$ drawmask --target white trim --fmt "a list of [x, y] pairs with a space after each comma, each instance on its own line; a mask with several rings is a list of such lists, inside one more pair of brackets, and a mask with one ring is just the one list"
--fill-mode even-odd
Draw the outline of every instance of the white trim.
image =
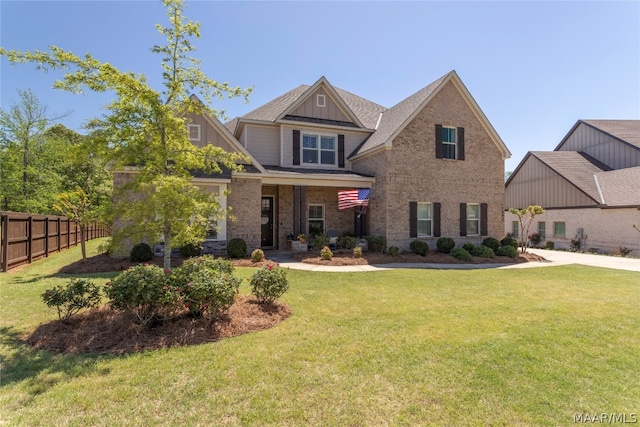
[[376, 131], [374, 129], [362, 128], [358, 128], [347, 126], [334, 125], [319, 123], [311, 123], [299, 121], [281, 119], [283, 120], [278, 120], [274, 123], [290, 126], [297, 129], [305, 127], [308, 128], [324, 128], [334, 130], [344, 130], [345, 132], [364, 133], [370, 134]]
[[280, 164], [278, 165], [283, 166], [284, 164], [284, 126], [280, 126]]
[[376, 180], [372, 177], [366, 177], [356, 176], [352, 177], [330, 174], [303, 174], [287, 172], [272, 172], [264, 174], [236, 173], [233, 175], [237, 177], [248, 178], [261, 179], [264, 185], [301, 185], [312, 186], [335, 187], [345, 187], [372, 188]]
[[326, 95], [322, 94], [316, 94], [316, 106], [321, 108], [325, 108], [326, 106]]
[[598, 179], [597, 174], [593, 174], [596, 186], [600, 199], [601, 203], [604, 205], [606, 204]]
[[[187, 128], [189, 135], [189, 141], [195, 141], [200, 142], [201, 140], [201, 125], [199, 124], [193, 124], [189, 123], [188, 125], [187, 123]], [[191, 130], [193, 129], [197, 129], [197, 137], [191, 137]]]

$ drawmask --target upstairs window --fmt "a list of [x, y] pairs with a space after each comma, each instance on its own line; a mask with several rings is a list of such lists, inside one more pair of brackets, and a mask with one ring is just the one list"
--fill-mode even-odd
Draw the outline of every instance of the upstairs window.
[[192, 141], [200, 141], [201, 139], [201, 129], [200, 125], [196, 124], [188, 124], [187, 127], [189, 135], [189, 140]]
[[332, 136], [315, 134], [310, 134], [304, 133], [302, 136], [302, 162], [305, 164], [336, 165], [336, 137]]
[[442, 141], [443, 147], [442, 157], [446, 159], [456, 159], [456, 128], [446, 127], [442, 127]]
[[435, 138], [436, 158], [442, 159], [465, 160], [464, 127], [453, 127], [436, 124], [435, 127]]

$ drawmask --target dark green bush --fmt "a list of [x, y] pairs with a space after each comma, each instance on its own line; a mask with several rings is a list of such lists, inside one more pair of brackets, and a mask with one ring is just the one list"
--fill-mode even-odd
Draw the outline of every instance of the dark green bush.
[[168, 317], [182, 306], [180, 291], [173, 286], [168, 279], [168, 272], [155, 265], [139, 265], [130, 268], [117, 276], [105, 285], [105, 294], [110, 300], [110, 304], [113, 309], [126, 311], [131, 310], [136, 316], [142, 325], [148, 325], [158, 318], [163, 317]]
[[518, 255], [518, 249], [513, 247], [514, 246], [507, 245], [503, 246], [500, 246], [496, 252], [496, 255], [501, 256], [507, 256], [511, 258], [516, 258]]
[[454, 257], [458, 259], [463, 261], [467, 261], [467, 262], [471, 260], [471, 256], [469, 252], [462, 248], [458, 248], [454, 247], [454, 248], [450, 250], [450, 254]]
[[399, 253], [399, 248], [396, 246], [392, 246], [388, 248], [388, 254], [392, 256], [397, 256]]
[[152, 259], [154, 255], [151, 247], [146, 243], [137, 243], [132, 249], [130, 253], [130, 260], [133, 262], [146, 262]]
[[476, 246], [471, 253], [472, 253], [472, 255], [484, 258], [493, 258], [495, 254], [494, 253], [493, 249], [489, 247], [484, 245], [479, 245], [481, 246]]
[[320, 234], [315, 237], [314, 236], [313, 245], [313, 249], [317, 251], [319, 251], [329, 244], [329, 237], [323, 234]]
[[500, 243], [497, 239], [491, 237], [487, 237], [482, 241], [482, 245], [491, 248], [494, 252], [498, 250]]
[[429, 248], [428, 243], [424, 241], [420, 240], [414, 240], [410, 243], [410, 247], [411, 251], [419, 255], [425, 256], [428, 254]]
[[[211, 255], [205, 255], [203, 256], [197, 257], [185, 260], [180, 268], [172, 270], [172, 275], [180, 274], [189, 276], [188, 275], [195, 271], [202, 269], [212, 269], [223, 273], [230, 274], [234, 273], [234, 268], [232, 262], [223, 258], [216, 258]], [[172, 277], [172, 281], [176, 279]], [[183, 283], [179, 283], [181, 286]]]
[[201, 246], [198, 244], [192, 243], [188, 243], [179, 248], [180, 255], [185, 258], [191, 258], [196, 257], [201, 255]]
[[442, 237], [437, 240], [436, 245], [439, 251], [445, 253], [450, 253], [455, 246], [455, 242], [452, 238], [446, 237]]
[[464, 243], [462, 247], [464, 249], [471, 253], [475, 247], [476, 246], [472, 243], [469, 242], [465, 243]]
[[247, 247], [246, 243], [243, 239], [239, 238], [232, 238], [227, 244], [227, 253], [230, 258], [244, 258], [247, 254]]
[[65, 286], [56, 286], [55, 288], [45, 291], [42, 295], [43, 300], [48, 307], [56, 307], [58, 314], [58, 318], [66, 320], [81, 310], [97, 307], [101, 301], [101, 295], [100, 288], [87, 279], [74, 278]]
[[386, 238], [383, 236], [365, 236], [366, 241], [367, 239], [368, 246], [368, 250], [371, 252], [383, 252], [386, 245]]
[[501, 240], [500, 243], [501, 246], [511, 246], [515, 248], [516, 249], [518, 249], [519, 245], [518, 241], [514, 238], [510, 236], [508, 236]]
[[554, 250], [555, 245], [554, 242], [550, 241], [547, 241], [545, 245], [545, 248], [549, 250]]
[[196, 316], [205, 315], [211, 319], [215, 319], [233, 304], [241, 283], [241, 279], [229, 274], [224, 273], [208, 268], [202, 268], [192, 272], [189, 276], [189, 280], [183, 288], [179, 288], [184, 298], [184, 303], [191, 313]]
[[272, 303], [285, 293], [288, 290], [289, 286], [285, 271], [282, 269], [268, 265], [255, 272], [250, 280], [250, 285], [252, 290], [252, 294], [262, 303]]
[[339, 248], [348, 249], [352, 249], [356, 246], [357, 242], [357, 238], [351, 235], [345, 234], [338, 238], [338, 246]]

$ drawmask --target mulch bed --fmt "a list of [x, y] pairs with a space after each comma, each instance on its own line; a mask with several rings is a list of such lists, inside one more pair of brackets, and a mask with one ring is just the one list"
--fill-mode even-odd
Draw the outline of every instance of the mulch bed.
[[80, 313], [67, 320], [57, 320], [41, 325], [26, 338], [26, 342], [35, 348], [60, 353], [79, 353], [124, 354], [180, 346], [200, 344], [269, 328], [290, 316], [291, 312], [289, 307], [278, 302], [271, 304], [260, 304], [252, 296], [240, 296], [227, 312], [214, 322], [204, 318], [194, 318], [185, 313], [181, 316], [150, 327], [137, 324], [133, 313], [110, 310], [107, 305]]

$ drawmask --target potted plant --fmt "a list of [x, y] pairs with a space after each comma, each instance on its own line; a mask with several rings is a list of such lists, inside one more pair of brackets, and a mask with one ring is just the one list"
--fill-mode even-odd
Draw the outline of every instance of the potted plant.
[[307, 241], [307, 235], [305, 234], [299, 234], [296, 239], [302, 243], [306, 243]]

